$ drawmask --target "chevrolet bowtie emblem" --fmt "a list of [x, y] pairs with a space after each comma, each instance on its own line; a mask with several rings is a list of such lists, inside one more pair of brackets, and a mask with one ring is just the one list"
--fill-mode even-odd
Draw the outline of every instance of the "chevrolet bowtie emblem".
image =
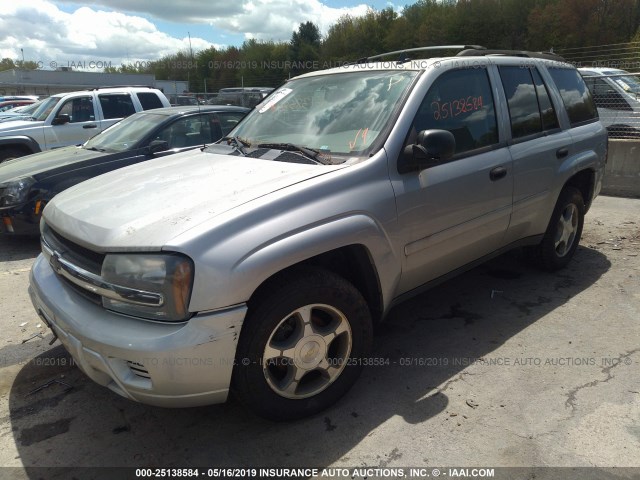
[[54, 251], [51, 256], [50, 259], [50, 264], [53, 269], [56, 273], [60, 273], [62, 269], [60, 261], [60, 255], [59, 253]]

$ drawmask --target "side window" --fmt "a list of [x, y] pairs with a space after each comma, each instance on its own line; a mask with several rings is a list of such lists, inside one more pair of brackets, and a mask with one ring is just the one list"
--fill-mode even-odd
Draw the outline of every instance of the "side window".
[[206, 138], [207, 134], [206, 129], [203, 129], [203, 123], [200, 115], [196, 115], [178, 119], [169, 125], [164, 127], [154, 139], [164, 140], [168, 142], [170, 149], [178, 148], [182, 148], [210, 143]]
[[531, 71], [536, 89], [539, 106], [542, 118], [543, 128], [545, 131], [559, 128], [559, 123], [556, 112], [551, 101], [546, 85], [545, 85], [541, 76], [537, 69], [532, 69]]
[[129, 94], [100, 94], [99, 99], [103, 114], [105, 119], [123, 118], [135, 113], [135, 107]]
[[571, 125], [573, 126], [593, 121], [598, 118], [596, 106], [590, 93], [578, 71], [572, 68], [566, 68], [550, 67], [549, 72], [559, 91], [568, 114]]
[[414, 135], [423, 130], [436, 129], [442, 129], [450, 131], [454, 135], [456, 142], [456, 154], [492, 145], [498, 143], [498, 135], [494, 101], [487, 72], [482, 68], [453, 70], [444, 73], [435, 80], [426, 95], [414, 120], [411, 134]]
[[613, 92], [613, 89], [605, 80], [596, 78], [592, 79], [593, 83], [592, 85], [593, 87], [591, 91], [594, 96], [602, 97], [607, 95], [608, 93]]
[[536, 91], [531, 74], [530, 69], [527, 68], [509, 67], [499, 67], [500, 74], [507, 100], [511, 123], [512, 135], [514, 139], [542, 132], [541, 116], [539, 111]]
[[219, 112], [204, 115], [201, 130], [204, 139], [206, 137], [206, 143], [212, 143], [217, 141], [228, 134], [246, 114], [239, 112]]
[[89, 96], [85, 97], [77, 97], [66, 101], [57, 113], [56, 116], [63, 114], [69, 115], [70, 119], [70, 123], [77, 123], [91, 121], [95, 121], [95, 116], [92, 97]]
[[241, 112], [220, 112], [216, 115], [218, 116], [221, 128], [221, 134], [219, 138], [214, 139], [215, 142], [220, 138], [229, 134], [236, 126], [245, 115], [245, 113]]
[[138, 92], [136, 94], [139, 101], [143, 109], [143, 110], [147, 110], [164, 107], [160, 99], [156, 93], [150, 92]]
[[511, 125], [512, 135], [514, 139], [554, 129], [559, 128], [558, 120], [545, 85], [537, 69], [511, 66], [501, 66], [499, 70], [508, 103]]
[[603, 79], [597, 78], [592, 78], [587, 84], [593, 96], [594, 101], [597, 107], [602, 108], [606, 108], [614, 110], [620, 110], [633, 111], [633, 109], [620, 93], [612, 86]]

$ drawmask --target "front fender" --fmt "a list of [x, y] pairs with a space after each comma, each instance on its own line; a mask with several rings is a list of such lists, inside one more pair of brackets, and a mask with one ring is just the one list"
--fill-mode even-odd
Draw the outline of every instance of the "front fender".
[[19, 136], [12, 136], [0, 137], [0, 149], [8, 148], [17, 146], [28, 149], [32, 153], [37, 153], [41, 151], [40, 146], [37, 141], [30, 137], [21, 135]]
[[205, 278], [200, 278], [197, 271], [190, 311], [200, 311], [211, 307], [212, 296], [216, 297], [213, 303], [225, 299], [222, 306], [245, 303], [263, 282], [277, 273], [291, 266], [327, 252], [352, 245], [360, 245], [365, 246], [378, 277], [382, 298], [383, 311], [387, 310], [400, 277], [400, 262], [393, 250], [391, 242], [381, 225], [372, 218], [362, 213], [358, 213], [339, 218], [334, 218], [320, 224], [310, 225], [304, 228], [267, 241], [254, 248], [231, 264], [228, 278], [216, 278], [213, 286], [206, 272], [200, 272]]

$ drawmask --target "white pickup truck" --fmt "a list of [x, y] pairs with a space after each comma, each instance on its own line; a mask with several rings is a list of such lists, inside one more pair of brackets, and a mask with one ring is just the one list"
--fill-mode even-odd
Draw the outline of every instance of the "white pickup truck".
[[3, 123], [0, 127], [0, 163], [6, 160], [46, 150], [82, 143], [123, 118], [140, 111], [170, 106], [169, 101], [161, 91], [146, 87], [113, 87], [57, 94], [42, 101], [30, 117]]

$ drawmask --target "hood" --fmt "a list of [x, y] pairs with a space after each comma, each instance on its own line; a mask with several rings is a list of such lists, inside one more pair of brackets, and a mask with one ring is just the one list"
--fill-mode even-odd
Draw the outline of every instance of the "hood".
[[26, 176], [34, 176], [57, 167], [63, 166], [107, 155], [109, 153], [88, 150], [75, 146], [70, 146], [17, 158], [0, 164], [0, 184], [8, 180]]
[[29, 115], [17, 113], [11, 113], [3, 112], [1, 113], [0, 114], [0, 122], [4, 122], [11, 121], [21, 120], [25, 119], [29, 117]]
[[103, 252], [112, 251], [159, 250], [172, 239], [199, 224], [236, 207], [286, 187], [346, 167], [342, 165], [331, 166], [290, 163], [192, 151], [146, 162], [114, 171], [86, 181], [59, 194], [48, 204], [43, 213], [48, 224], [68, 238], [90, 249]]
[[42, 126], [44, 122], [38, 121], [24, 120], [23, 117], [17, 117], [19, 118], [2, 122], [0, 125], [0, 136], [9, 135], [15, 133], [15, 131], [23, 131], [26, 129], [34, 128]]

